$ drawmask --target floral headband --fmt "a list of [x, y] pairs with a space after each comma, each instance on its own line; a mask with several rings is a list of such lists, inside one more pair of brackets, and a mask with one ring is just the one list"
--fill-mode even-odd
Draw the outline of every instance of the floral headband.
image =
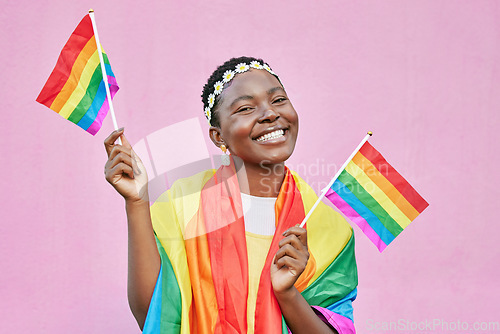
[[236, 74], [243, 73], [251, 69], [263, 69], [267, 70], [271, 74], [277, 76], [272, 70], [269, 65], [264, 63], [262, 64], [257, 61], [252, 61], [249, 65], [246, 63], [239, 63], [233, 70], [229, 70], [225, 71], [223, 75], [222, 80], [218, 81], [214, 84], [214, 89], [213, 93], [209, 94], [207, 101], [208, 106], [204, 110], [205, 114], [210, 124], [211, 116], [211, 112], [215, 102], [217, 95], [221, 94], [225, 83], [229, 83], [233, 79]]

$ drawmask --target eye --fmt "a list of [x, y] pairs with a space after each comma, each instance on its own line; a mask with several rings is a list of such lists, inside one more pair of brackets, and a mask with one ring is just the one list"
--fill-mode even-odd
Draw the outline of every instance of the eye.
[[273, 103], [280, 103], [285, 101], [288, 99], [285, 97], [279, 97], [275, 98], [272, 102]]
[[253, 108], [249, 106], [243, 106], [239, 108], [235, 111], [235, 113], [248, 112], [252, 110]]

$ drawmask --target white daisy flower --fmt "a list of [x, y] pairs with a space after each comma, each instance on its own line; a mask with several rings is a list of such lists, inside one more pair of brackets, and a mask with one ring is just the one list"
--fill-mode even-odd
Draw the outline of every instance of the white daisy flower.
[[238, 73], [242, 73], [247, 71], [249, 70], [249, 66], [245, 63], [241, 63], [237, 65], [236, 66], [235, 71]]
[[250, 63], [250, 67], [257, 69], [263, 69], [263, 66], [257, 61], [253, 61]]
[[232, 80], [235, 74], [235, 72], [231, 70], [227, 70], [227, 72], [226, 70], [223, 76], [223, 82], [226, 83], [227, 83]]
[[264, 64], [263, 66], [265, 70], [266, 69], [269, 73], [274, 74], [275, 74], [271, 69], [268, 64]]
[[219, 81], [214, 84], [214, 94], [216, 95], [218, 95], [222, 92], [224, 84], [222, 81]]
[[211, 117], [211, 109], [210, 107], [206, 107], [205, 110], [205, 114], [208, 120], [210, 121]]
[[210, 94], [208, 97], [208, 100], [209, 108], [212, 108], [215, 102], [215, 96], [214, 94]]

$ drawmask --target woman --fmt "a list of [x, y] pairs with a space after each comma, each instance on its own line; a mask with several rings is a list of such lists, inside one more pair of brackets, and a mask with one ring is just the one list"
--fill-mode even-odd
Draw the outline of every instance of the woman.
[[[352, 229], [339, 214], [321, 203], [303, 229], [298, 225], [317, 198], [313, 190], [283, 164], [293, 153], [298, 131], [298, 117], [278, 77], [261, 59], [241, 57], [228, 60], [212, 74], [204, 88], [202, 98], [210, 126], [209, 134], [213, 143], [231, 156], [223, 156], [223, 165], [216, 171], [210, 170], [178, 181], [149, 208], [146, 171], [123, 134], [123, 129], [113, 132], [104, 142], [109, 157], [105, 167], [106, 178], [125, 199], [129, 234], [129, 259], [128, 292], [131, 309], [139, 324], [148, 333], [287, 333], [354, 333], [351, 302], [356, 298], [357, 277]], [[124, 145], [114, 144], [120, 136]]]

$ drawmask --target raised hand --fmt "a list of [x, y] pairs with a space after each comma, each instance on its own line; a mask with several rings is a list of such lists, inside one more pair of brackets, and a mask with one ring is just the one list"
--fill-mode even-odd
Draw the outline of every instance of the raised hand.
[[275, 294], [285, 293], [293, 288], [295, 283], [306, 267], [309, 258], [309, 254], [307, 244], [307, 230], [296, 225], [283, 233], [284, 237], [279, 244], [279, 248], [270, 269], [273, 288]]
[[[146, 170], [140, 158], [136, 155], [127, 139], [124, 135], [124, 128], [112, 132], [105, 140], [104, 144], [108, 157], [104, 170], [106, 179], [127, 201], [142, 201], [149, 202], [148, 191], [148, 179]], [[120, 136], [123, 145], [116, 144], [115, 142]]]

